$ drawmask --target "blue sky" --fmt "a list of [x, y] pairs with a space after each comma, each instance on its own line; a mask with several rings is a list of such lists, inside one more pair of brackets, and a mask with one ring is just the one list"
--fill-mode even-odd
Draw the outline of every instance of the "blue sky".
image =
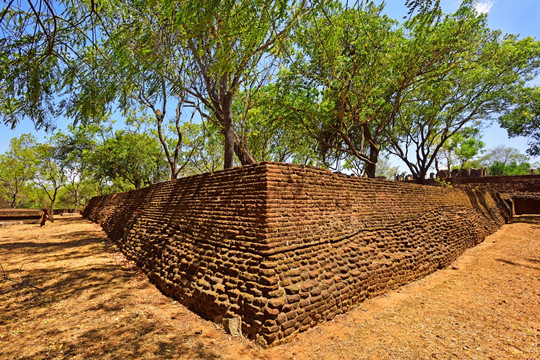
[[[482, 0], [477, 2], [477, 10], [488, 13], [488, 21], [491, 28], [501, 30], [505, 33], [519, 34], [523, 37], [530, 36], [540, 39], [540, 0]], [[483, 140], [487, 149], [493, 148], [499, 145], [514, 146], [524, 153], [527, 147], [527, 138], [515, 138], [509, 139], [505, 130], [500, 128], [497, 124], [493, 125], [483, 131]], [[7, 149], [11, 139], [25, 133], [32, 133], [42, 141], [47, 134], [43, 131], [36, 131], [30, 121], [22, 120], [14, 131], [0, 123], [0, 153], [4, 153]], [[404, 5], [405, 0], [386, 0], [385, 12], [391, 17], [400, 20], [408, 12]], [[442, 7], [445, 12], [453, 12], [459, 7], [460, 1], [452, 0], [441, 0]], [[57, 128], [64, 129], [70, 121], [66, 119], [57, 119]], [[535, 157], [533, 161], [540, 162], [540, 157]], [[536, 79], [535, 83], [540, 86], [540, 79]], [[402, 170], [407, 171], [403, 165]], [[374, 1], [378, 4], [382, 1]]]

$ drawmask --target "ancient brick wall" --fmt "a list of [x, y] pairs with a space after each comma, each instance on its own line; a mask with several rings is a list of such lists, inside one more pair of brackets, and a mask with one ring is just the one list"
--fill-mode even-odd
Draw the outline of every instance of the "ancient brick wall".
[[42, 209], [14, 209], [11, 208], [7, 209], [0, 209], [0, 220], [21, 220], [40, 219], [43, 213]]
[[497, 201], [488, 193], [470, 190], [451, 189], [337, 175], [321, 169], [274, 163], [263, 163], [254, 165], [157, 184], [145, 189], [91, 199], [83, 214], [99, 223], [130, 258], [134, 259], [160, 288], [203, 316], [229, 325], [235, 318], [244, 334], [264, 345], [282, 342], [292, 335], [349, 309], [363, 300], [421, 277], [449, 264], [467, 248], [477, 244], [504, 223]]
[[10, 209], [11, 207], [9, 203], [7, 201], [0, 197], [0, 209]]
[[[493, 176], [472, 178], [452, 179], [446, 179], [445, 181], [449, 182], [455, 187], [463, 189], [474, 189], [492, 193], [503, 198], [509, 208], [506, 212], [511, 216], [525, 214], [540, 214], [540, 175], [522, 175], [518, 176]], [[435, 181], [429, 180], [429, 184], [437, 185]], [[505, 207], [505, 204], [501, 204], [501, 207]]]
[[520, 194], [515, 194], [511, 196], [512, 201], [513, 199], [514, 211], [516, 215], [528, 214], [540, 214], [540, 193], [535, 194], [527, 193], [518, 193]]
[[[518, 176], [498, 176], [476, 177], [467, 178], [445, 179], [445, 181], [449, 182], [453, 185], [465, 189], [477, 189], [483, 191], [506, 193], [518, 193], [527, 192], [540, 193], [540, 175], [522, 175]], [[436, 185], [437, 183], [433, 180], [428, 180], [428, 184]]]
[[258, 274], [263, 257], [261, 252], [265, 247], [265, 213], [266, 182], [264, 176], [265, 166], [252, 166], [209, 174], [205, 174], [157, 184], [143, 189], [99, 197], [91, 199], [84, 210], [83, 215], [100, 224], [110, 237], [118, 243], [125, 254], [136, 262], [164, 292], [178, 299], [185, 305], [201, 315], [219, 323], [224, 318], [240, 316], [244, 319], [242, 331], [249, 336], [255, 336], [259, 331], [265, 316], [263, 312], [265, 284], [259, 281]]

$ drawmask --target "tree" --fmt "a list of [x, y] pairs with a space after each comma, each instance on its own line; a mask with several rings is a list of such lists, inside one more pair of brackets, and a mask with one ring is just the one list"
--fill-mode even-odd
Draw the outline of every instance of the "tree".
[[312, 165], [321, 164], [317, 161], [316, 144], [311, 137], [307, 135], [302, 123], [291, 109], [291, 104], [300, 101], [310, 101], [314, 99], [307, 99], [305, 94], [300, 91], [293, 93], [283, 93], [277, 84], [268, 84], [255, 93], [239, 93], [239, 100], [232, 112], [239, 121], [239, 131], [246, 140], [249, 148], [255, 158], [261, 161], [289, 162], [306, 165]]
[[[224, 163], [226, 168], [232, 166], [235, 153], [243, 165], [256, 161], [248, 150], [246, 140], [237, 133], [232, 107], [239, 92], [256, 92], [260, 85], [266, 81], [276, 66], [271, 59], [276, 49], [280, 48], [290, 29], [307, 10], [303, 0], [299, 2], [275, 1], [229, 1], [211, 2], [187, 1], [173, 5], [167, 1], [145, 1], [134, 3], [112, 2], [100, 9], [100, 25], [103, 30], [100, 46], [87, 47], [80, 59], [87, 76], [77, 76], [78, 81], [69, 82], [79, 91], [67, 101], [68, 113], [86, 118], [92, 114], [93, 106], [88, 106], [98, 101], [100, 110], [117, 98], [121, 106], [137, 101], [152, 110], [156, 118], [159, 138], [170, 166], [172, 179], [178, 175], [177, 165], [183, 134], [178, 133], [180, 117], [186, 106], [194, 108], [204, 118], [215, 122], [225, 139]], [[174, 122], [176, 142], [171, 149], [170, 142], [162, 136], [162, 125], [165, 118], [166, 104], [171, 97], [178, 100], [177, 115]], [[94, 66], [102, 59], [107, 65], [107, 70], [96, 75]], [[100, 94], [95, 94], [95, 89], [101, 89]]]
[[518, 164], [515, 160], [508, 164], [505, 164], [499, 161], [495, 161], [488, 169], [489, 175], [498, 176], [506, 176], [525, 175], [530, 174], [531, 167], [530, 163], [526, 162], [522, 162]]
[[521, 136], [525, 136], [529, 137], [529, 146], [527, 153], [532, 156], [540, 155], [540, 87], [533, 87], [531, 88], [523, 88], [520, 92], [516, 93], [512, 100], [513, 110], [504, 114], [499, 120], [500, 125], [507, 130], [510, 137]]
[[[53, 136], [51, 140], [57, 147], [56, 154], [56, 158], [65, 170], [66, 179], [65, 188], [68, 192], [72, 200], [68, 207], [73, 206], [76, 212], [82, 204], [82, 198], [87, 198], [96, 195], [95, 186], [89, 184], [96, 181], [93, 178], [93, 172], [89, 161], [90, 153], [93, 152], [97, 144], [95, 137], [99, 130], [98, 125], [78, 126], [69, 125], [68, 128], [69, 132], [66, 134], [59, 132]], [[63, 200], [67, 198], [67, 194], [63, 194]]]
[[67, 184], [67, 170], [63, 163], [58, 158], [58, 147], [54, 144], [45, 143], [47, 144], [38, 144], [34, 149], [38, 160], [37, 171], [33, 180], [35, 184], [41, 188], [44, 191], [48, 198], [50, 211], [51, 221], [54, 221], [54, 208], [58, 195], [59, 190]]
[[[308, 101], [291, 101], [287, 104], [312, 137], [319, 143], [320, 156], [327, 162], [338, 161], [345, 156], [353, 156], [366, 163], [366, 174], [371, 177], [375, 176], [375, 165], [378, 159], [382, 130], [391, 122], [400, 103], [403, 91], [411, 82], [414, 69], [406, 69], [411, 64], [401, 58], [405, 39], [401, 30], [395, 29], [396, 22], [381, 14], [382, 6], [377, 7], [371, 3], [365, 7], [345, 8], [338, 2], [332, 2], [328, 7], [303, 22], [295, 32], [294, 39], [298, 48], [288, 70], [282, 73], [283, 93], [303, 93], [317, 102], [315, 106]], [[308, 89], [316, 92], [311, 95]]]
[[11, 140], [8, 151], [4, 154], [0, 156], [0, 194], [9, 201], [11, 207], [16, 208], [21, 206], [28, 201], [25, 195], [27, 186], [31, 180], [33, 180], [37, 171], [38, 159], [35, 152], [35, 148], [37, 144], [36, 138], [29, 134], [24, 134], [19, 137]]
[[198, 1], [190, 2], [180, 11], [166, 14], [175, 16], [182, 32], [193, 34], [186, 40], [185, 45], [190, 52], [193, 62], [190, 68], [193, 87], [187, 91], [203, 103], [212, 115], [212, 119], [219, 125], [224, 136], [224, 168], [232, 167], [235, 152], [242, 165], [255, 162], [246, 145], [246, 140], [238, 137], [233, 116], [233, 104], [240, 90], [252, 91], [260, 86], [274, 69], [271, 61], [272, 51], [277, 51], [292, 27], [306, 11], [305, 0], [298, 1], [231, 1], [211, 2], [202, 4]]
[[[5, 1], [0, 11], [0, 30], [4, 36], [0, 40], [0, 76], [2, 83], [0, 90], [0, 117], [6, 126], [15, 127], [21, 119], [28, 119], [34, 122], [36, 128], [52, 129], [55, 125], [54, 120], [65, 104], [65, 97], [72, 95], [65, 92], [69, 85], [85, 86], [87, 75], [93, 77], [100, 74], [84, 73], [74, 66], [74, 60], [81, 55], [81, 50], [89, 46], [97, 49], [96, 39], [106, 34], [108, 30], [99, 27], [101, 18], [98, 12], [99, 7], [97, 2], [54, 0]], [[103, 113], [103, 108], [98, 107], [96, 102], [92, 107], [87, 102], [84, 108], [95, 115]], [[94, 101], [107, 94], [94, 87], [92, 97]]]
[[428, 42], [432, 42], [433, 47], [426, 52], [447, 54], [436, 61], [440, 64], [433, 68], [429, 77], [422, 76], [422, 80], [407, 94], [405, 102], [397, 114], [396, 119], [387, 129], [386, 138], [390, 144], [389, 151], [402, 159], [407, 165], [418, 182], [424, 182], [428, 170], [433, 166], [439, 152], [453, 143], [452, 138], [461, 142], [464, 147], [456, 147], [453, 152], [462, 158], [461, 166], [465, 165], [465, 159], [472, 158], [481, 144], [475, 138], [459, 139], [461, 130], [477, 122], [491, 120], [496, 114], [505, 113], [509, 106], [509, 99], [538, 69], [540, 53], [540, 42], [528, 38], [520, 40], [510, 34], [503, 37], [499, 32], [491, 31], [487, 28], [485, 16], [478, 15], [470, 2], [465, 2], [454, 15], [448, 16], [429, 32]]
[[479, 161], [483, 166], [490, 167], [496, 163], [502, 164], [503, 167], [507, 165], [512, 162], [521, 163], [526, 162], [530, 159], [526, 155], [522, 154], [518, 149], [501, 145], [487, 151], [479, 160]]
[[[96, 79], [89, 77], [89, 86], [84, 88], [80, 95], [72, 98], [69, 104], [70, 114], [83, 120], [87, 117], [87, 113], [79, 110], [81, 104], [87, 103], [90, 94], [85, 91], [97, 86], [110, 95], [101, 98], [103, 107], [114, 100], [129, 122], [138, 116], [133, 108], [139, 108], [144, 111], [150, 110], [154, 121], [144, 123], [152, 123], [156, 134], [170, 168], [170, 179], [176, 179], [189, 160], [190, 153], [183, 152], [185, 135], [182, 131], [182, 122], [187, 108], [186, 83], [186, 49], [177, 45], [182, 41], [175, 29], [169, 21], [162, 22], [156, 10], [145, 8], [145, 3], [127, 5], [122, 3], [114, 6], [103, 13], [104, 26], [109, 29], [109, 36], [102, 40], [102, 49], [96, 53], [92, 47], [86, 50], [86, 56], [79, 62], [81, 67], [86, 68], [90, 67], [96, 62], [106, 64], [102, 72], [107, 75]], [[171, 118], [167, 116], [168, 104], [172, 101], [176, 102], [176, 114]], [[191, 113], [191, 121], [196, 111], [192, 106]]]
[[[440, 103], [428, 104], [432, 100], [443, 101], [442, 92], [451, 93], [450, 84], [454, 80], [459, 66], [469, 70], [470, 63], [489, 33], [469, 1], [455, 14], [443, 17], [437, 5], [423, 9], [398, 28], [395, 21], [381, 15], [382, 7], [371, 4], [345, 9], [338, 3], [334, 3], [318, 16], [308, 19], [294, 35], [299, 49], [289, 72], [289, 86], [284, 91], [304, 86], [317, 89], [318, 106], [299, 107], [295, 108], [305, 126], [317, 138], [323, 158], [333, 153], [333, 160], [338, 161], [344, 157], [353, 156], [366, 163], [366, 176], [375, 177], [379, 153], [395, 136], [397, 128], [396, 121], [401, 120], [404, 129], [415, 131], [423, 127], [411, 125], [410, 116], [423, 105], [432, 117]], [[451, 112], [452, 119], [466, 118], [462, 112], [466, 98]], [[433, 94], [439, 83], [446, 82], [438, 94]], [[408, 158], [398, 150], [393, 149], [394, 153]], [[458, 129], [452, 127], [449, 136]], [[403, 141], [393, 141], [395, 146]], [[473, 76], [469, 71], [470, 82]]]
[[456, 169], [465, 169], [480, 166], [480, 162], [474, 158], [483, 151], [484, 143], [480, 140], [481, 136], [478, 127], [472, 128], [466, 127], [455, 133], [443, 143], [435, 158], [435, 168], [437, 173], [440, 173], [439, 162], [440, 161], [444, 162], [448, 171]]
[[223, 169], [223, 140], [219, 128], [212, 122], [206, 122], [199, 123], [190, 123], [184, 124], [186, 137], [187, 146], [191, 146], [195, 149], [188, 165], [184, 170], [184, 176], [200, 173], [211, 172]]
[[113, 137], [105, 139], [103, 143], [97, 146], [90, 156], [90, 161], [95, 170], [97, 176], [106, 178], [113, 182], [117, 182], [121, 190], [128, 190], [130, 185], [136, 189], [153, 184], [153, 183], [166, 180], [167, 168], [159, 142], [152, 136], [147, 133], [140, 133], [121, 130], [117, 130]]
[[475, 137], [471, 137], [465, 138], [462, 133], [458, 133], [448, 140], [454, 143], [453, 150], [459, 162], [460, 169], [464, 169], [465, 165], [469, 162], [480, 153], [482, 148], [484, 147], [484, 143]]

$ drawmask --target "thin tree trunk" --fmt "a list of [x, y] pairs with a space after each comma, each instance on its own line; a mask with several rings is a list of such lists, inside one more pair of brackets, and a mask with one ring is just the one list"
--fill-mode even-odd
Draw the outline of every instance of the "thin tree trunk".
[[18, 194], [14, 193], [13, 192], [12, 198], [10, 202], [11, 208], [16, 208], [16, 195]]
[[224, 104], [224, 131], [225, 135], [224, 164], [224, 169], [228, 169], [233, 167], [235, 151], [234, 147], [235, 141], [235, 133], [233, 125], [230, 104]]
[[74, 212], [77, 213], [78, 209], [78, 207], [79, 203], [78, 205], [79, 198], [78, 194], [78, 190], [79, 189], [75, 190], [74, 194], [75, 200], [75, 205]]
[[55, 203], [58, 190], [56, 187], [54, 191], [53, 197], [50, 198], [51, 202], [50, 207], [50, 218], [51, 222], [54, 222], [54, 205]]
[[240, 161], [242, 165], [246, 165], [253, 164], [257, 161], [255, 159], [249, 151], [245, 144], [243, 144], [240, 140], [238, 136], [235, 131], [234, 151], [236, 155]]

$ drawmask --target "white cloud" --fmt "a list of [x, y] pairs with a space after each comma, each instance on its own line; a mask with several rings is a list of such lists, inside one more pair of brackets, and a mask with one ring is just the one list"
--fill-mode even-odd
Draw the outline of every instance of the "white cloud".
[[491, 9], [493, 5], [493, 2], [488, 0], [489, 1], [480, 1], [475, 4], [475, 8], [478, 13], [483, 14], [488, 13]]

